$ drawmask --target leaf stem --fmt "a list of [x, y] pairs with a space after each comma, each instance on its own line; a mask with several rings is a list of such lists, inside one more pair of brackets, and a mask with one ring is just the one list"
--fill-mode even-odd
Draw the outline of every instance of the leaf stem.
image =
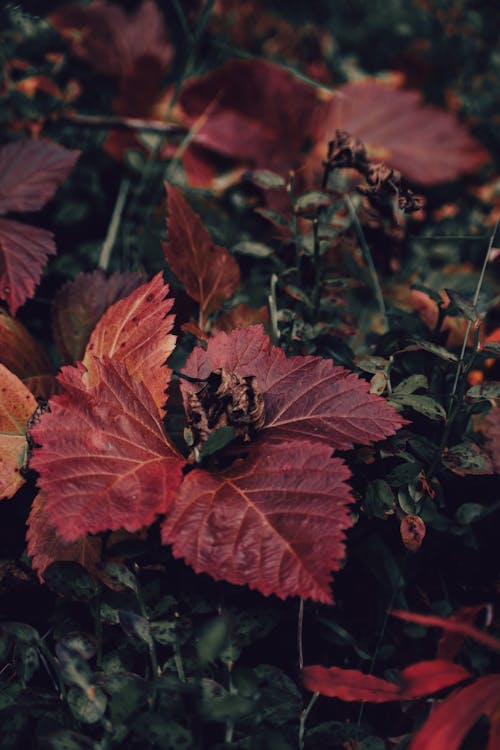
[[312, 296], [313, 310], [313, 322], [316, 323], [318, 318], [319, 307], [321, 295], [321, 286], [323, 270], [323, 266], [320, 251], [319, 228], [319, 220], [317, 216], [312, 222], [313, 228], [314, 251], [313, 259], [315, 276], [314, 274], [314, 284]]
[[299, 669], [302, 670], [304, 665], [303, 650], [303, 629], [304, 607], [304, 601], [301, 596], [299, 603], [298, 621], [297, 628], [297, 635], [298, 657], [298, 661]]
[[358, 218], [356, 211], [348, 194], [346, 194], [344, 199], [348, 209], [351, 220], [359, 240], [364, 260], [368, 268], [373, 290], [383, 321], [385, 330], [388, 330], [387, 315], [383, 296], [378, 277], [371, 253], [368, 245], [361, 225]]
[[274, 345], [278, 345], [279, 341], [279, 333], [277, 315], [276, 286], [278, 279], [278, 277], [274, 272], [271, 277], [270, 286], [270, 292], [268, 296], [268, 302], [270, 314], [271, 341]]
[[119, 189], [106, 237], [101, 249], [98, 263], [98, 267], [104, 271], [107, 271], [113, 247], [115, 243], [122, 217], [130, 185], [130, 179], [124, 175], [121, 181]]
[[305, 708], [301, 713], [300, 717], [299, 730], [298, 742], [299, 750], [304, 750], [304, 743], [305, 729], [308, 716], [319, 696], [319, 692], [314, 692], [308, 704]]
[[76, 126], [81, 126], [90, 128], [128, 130], [155, 133], [174, 136], [184, 135], [186, 132], [186, 127], [176, 123], [157, 121], [157, 120], [111, 115], [97, 115], [74, 112], [70, 112], [58, 118], [62, 121], [70, 123]]

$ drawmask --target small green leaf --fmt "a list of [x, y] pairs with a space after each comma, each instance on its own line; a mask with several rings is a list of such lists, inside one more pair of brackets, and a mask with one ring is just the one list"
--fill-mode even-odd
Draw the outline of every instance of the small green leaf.
[[259, 242], [243, 241], [234, 245], [232, 249], [233, 253], [245, 255], [260, 258], [266, 258], [271, 256], [274, 254], [274, 250], [269, 246]]
[[386, 519], [388, 515], [394, 513], [395, 502], [395, 498], [390, 486], [385, 480], [377, 479], [368, 484], [365, 495], [363, 507], [368, 516], [377, 518]]
[[428, 389], [428, 380], [423, 374], [414, 374], [401, 381], [393, 390], [393, 395], [411, 394], [420, 388]]
[[452, 447], [445, 451], [442, 457], [443, 464], [452, 471], [462, 476], [469, 475], [478, 475], [493, 474], [493, 469], [490, 458], [480, 449], [478, 445], [472, 442], [465, 442]]
[[178, 620], [165, 620], [161, 621], [151, 622], [150, 626], [152, 637], [153, 635], [154, 640], [163, 645], [173, 645], [177, 640]]
[[160, 748], [163, 750], [190, 750], [196, 746], [191, 731], [178, 722], [171, 720], [157, 713], [148, 712], [147, 714], [143, 714], [134, 721], [133, 730], [134, 734], [140, 739], [144, 741], [145, 747], [151, 747]]
[[473, 386], [466, 392], [466, 396], [470, 398], [487, 399], [491, 399], [500, 398], [500, 382], [496, 381], [492, 381], [479, 384]]
[[469, 525], [482, 518], [487, 510], [482, 504], [470, 502], [472, 503], [465, 503], [459, 508], [455, 514], [455, 520], [462, 525]]
[[107, 699], [105, 694], [100, 687], [90, 684], [86, 690], [76, 687], [70, 689], [67, 696], [67, 701], [71, 711], [77, 720], [87, 724], [91, 724], [95, 723], [101, 719], [105, 712], [107, 704]]
[[135, 675], [129, 674], [117, 674], [108, 676], [105, 686], [106, 690], [111, 696], [109, 700], [110, 714], [113, 725], [124, 723], [130, 717], [143, 705], [147, 702], [148, 696], [148, 686], [146, 682]]
[[385, 371], [389, 365], [389, 361], [379, 356], [373, 356], [361, 355], [355, 357], [354, 361], [357, 367], [363, 371], [373, 374], [377, 373], [379, 371]]
[[295, 204], [294, 212], [307, 218], [315, 218], [322, 209], [331, 205], [331, 196], [326, 193], [319, 191], [311, 191], [299, 197]]
[[479, 316], [474, 305], [462, 295], [454, 290], [446, 288], [445, 291], [450, 298], [453, 304], [462, 315], [475, 324], [479, 320]]
[[498, 358], [500, 357], [500, 342], [488, 342], [483, 346], [482, 352], [489, 355], [493, 358], [493, 357]]
[[137, 593], [137, 581], [135, 576], [126, 565], [116, 562], [106, 562], [99, 564], [98, 568], [104, 574], [104, 583], [108, 585], [106, 579], [109, 581], [109, 586], [115, 590], [122, 590], [125, 588]]
[[446, 411], [440, 403], [428, 396], [408, 394], [393, 394], [389, 400], [393, 405], [398, 404], [412, 408], [415, 411], [431, 419], [442, 420], [446, 420]]
[[36, 643], [39, 639], [39, 635], [35, 628], [23, 623], [11, 622], [5, 622], [0, 624], [0, 632], [9, 634], [15, 637], [19, 641], [26, 643]]
[[249, 175], [251, 182], [264, 189], [277, 189], [285, 187], [286, 183], [283, 177], [276, 173], [268, 170], [254, 170]]
[[59, 640], [59, 643], [65, 648], [78, 654], [82, 659], [87, 660], [91, 659], [97, 653], [97, 647], [95, 638], [87, 634], [74, 632], [75, 633], [69, 633]]
[[288, 283], [285, 287], [285, 291], [288, 295], [294, 299], [303, 303], [307, 308], [312, 309], [313, 307], [313, 303], [307, 294], [303, 290], [296, 286]]
[[68, 683], [79, 687], [85, 691], [90, 685], [92, 673], [86, 661], [75, 651], [67, 647], [62, 642], [57, 642], [55, 649], [59, 661], [60, 667], [64, 680]]
[[75, 732], [67, 730], [62, 730], [51, 734], [43, 739], [49, 750], [98, 750], [101, 746], [100, 744], [94, 742], [85, 736]]
[[206, 720], [218, 722], [234, 721], [235, 722], [253, 714], [255, 710], [255, 701], [250, 698], [242, 696], [235, 692], [229, 692], [217, 682], [205, 678], [201, 680], [201, 697], [200, 712]]
[[205, 625], [196, 642], [196, 647], [199, 663], [204, 666], [214, 661], [219, 655], [227, 641], [229, 633], [229, 625], [227, 617], [222, 615], [213, 619]]
[[137, 639], [151, 646], [153, 642], [150, 625], [147, 619], [130, 610], [119, 610], [119, 618], [120, 624], [127, 636]]
[[428, 341], [422, 340], [416, 340], [415, 342], [418, 349], [423, 349], [428, 352], [433, 354], [446, 361], [455, 363], [458, 362], [457, 356], [443, 347]]
[[60, 594], [71, 599], [82, 600], [88, 601], [96, 596], [98, 589], [97, 585], [84, 567], [75, 562], [65, 561], [63, 562], [54, 562], [46, 569], [43, 575], [44, 579], [48, 586]]
[[406, 462], [394, 468], [386, 477], [387, 482], [392, 486], [397, 487], [408, 484], [417, 478], [422, 468], [421, 462]]
[[217, 452], [222, 449], [234, 440], [235, 436], [234, 428], [230, 426], [225, 425], [218, 428], [210, 434], [199, 453], [200, 460]]
[[40, 664], [39, 654], [37, 648], [31, 644], [18, 641], [15, 648], [14, 655], [14, 667], [17, 674], [22, 683], [25, 684], [30, 681]]

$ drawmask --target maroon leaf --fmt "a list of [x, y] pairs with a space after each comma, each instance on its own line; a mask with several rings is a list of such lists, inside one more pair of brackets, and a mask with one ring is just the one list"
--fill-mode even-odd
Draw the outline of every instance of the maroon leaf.
[[195, 570], [235, 584], [245, 584], [267, 595], [274, 593], [281, 598], [295, 595], [330, 603], [332, 599], [330, 588], [331, 571], [338, 569], [343, 556], [345, 530], [352, 524], [347, 505], [353, 501], [346, 481], [351, 473], [340, 459], [331, 457], [331, 450], [326, 446], [303, 441], [286, 442], [276, 445], [263, 442], [255, 444], [247, 459], [236, 461], [230, 469], [217, 474], [197, 469], [187, 475], [163, 525], [162, 536], [163, 543], [172, 543], [174, 555], [185, 559]]
[[312, 692], [318, 692], [324, 696], [339, 698], [345, 701], [365, 701], [376, 703], [405, 700], [421, 697], [454, 685], [470, 677], [470, 673], [465, 668], [452, 662], [443, 660], [432, 660], [413, 664], [400, 672], [398, 684], [355, 670], [349, 670], [336, 667], [329, 668], [319, 665], [304, 667], [302, 674], [304, 687]]
[[500, 675], [495, 674], [478, 678], [471, 684], [457, 691], [440, 704], [436, 706], [423, 726], [413, 739], [408, 750], [459, 750], [466, 735], [483, 715], [490, 719], [490, 730], [487, 750], [497, 750], [500, 746]]
[[52, 329], [55, 342], [63, 364], [72, 364], [82, 359], [92, 331], [106, 310], [117, 301], [127, 296], [144, 281], [144, 277], [138, 272], [115, 272], [108, 279], [101, 269], [90, 273], [81, 273], [75, 279], [64, 284], [56, 294], [52, 311]]
[[91, 387], [86, 387], [82, 380], [83, 369], [65, 367], [59, 378], [66, 392], [51, 399], [51, 412], [43, 415], [40, 422], [30, 431], [34, 439], [41, 447], [35, 448], [30, 466], [39, 472], [39, 485], [46, 495], [45, 508], [61, 540], [72, 542], [87, 533], [123, 528], [129, 531], [134, 531], [153, 522], [158, 514], [165, 512], [172, 500], [180, 483], [183, 460], [168, 444], [155, 401], [144, 384], [134, 380], [121, 362], [94, 360], [98, 381]]
[[481, 425], [481, 429], [486, 438], [486, 447], [491, 458], [494, 471], [500, 475], [500, 408], [495, 405], [482, 421]]
[[[369, 392], [369, 384], [344, 368], [335, 366], [332, 361], [312, 356], [299, 356], [288, 358], [280, 348], [272, 346], [262, 327], [258, 325], [235, 330], [229, 335], [221, 332], [209, 340], [206, 352], [198, 346], [188, 358], [184, 372], [191, 377], [206, 378], [214, 369], [223, 368], [243, 376], [254, 375], [265, 402], [266, 421], [263, 429], [268, 436], [278, 439], [309, 439], [326, 443], [334, 448], [344, 450], [352, 447], [354, 443], [367, 444], [389, 436], [406, 423], [384, 399]], [[184, 394], [198, 390], [200, 386], [184, 381], [180, 384]]]
[[13, 316], [29, 297], [33, 296], [44, 266], [49, 255], [54, 255], [56, 251], [52, 233], [44, 229], [34, 227], [11, 220], [0, 219], [0, 298], [6, 301]]
[[238, 264], [225, 248], [214, 244], [199, 217], [191, 208], [177, 189], [166, 182], [167, 200], [167, 219], [168, 241], [163, 244], [166, 259], [174, 273], [185, 286], [188, 294], [200, 304], [200, 320], [205, 321], [207, 315], [218, 308], [222, 300], [229, 298], [239, 286], [240, 276]]
[[134, 13], [129, 13], [117, 4], [109, 3], [102, 0], [95, 0], [87, 6], [74, 4], [62, 7], [51, 14], [50, 20], [67, 41], [73, 53], [84, 60], [101, 73], [116, 76], [131, 74], [137, 61], [143, 58], [155, 58], [165, 72], [172, 58], [173, 52], [166, 33], [163, 18], [156, 4], [151, 0], [144, 0]]
[[37, 211], [45, 205], [53, 196], [58, 186], [66, 179], [79, 156], [79, 151], [66, 149], [58, 144], [47, 140], [22, 140], [4, 145], [0, 150], [0, 215], [9, 212]]
[[447, 632], [460, 634], [466, 637], [470, 637], [496, 651], [500, 651], [500, 640], [480, 630], [467, 622], [461, 622], [451, 618], [447, 619], [432, 615], [425, 615], [399, 610], [392, 610], [390, 614], [403, 620], [425, 626], [441, 628]]

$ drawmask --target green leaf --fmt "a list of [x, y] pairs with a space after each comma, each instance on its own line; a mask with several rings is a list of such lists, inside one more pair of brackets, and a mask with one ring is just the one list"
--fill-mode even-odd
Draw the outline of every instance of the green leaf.
[[30, 681], [40, 664], [39, 654], [37, 648], [30, 644], [28, 644], [18, 641], [15, 648], [14, 655], [14, 668], [22, 683], [25, 684]]
[[54, 562], [46, 569], [43, 575], [45, 581], [49, 587], [66, 597], [72, 599], [88, 601], [96, 596], [98, 588], [95, 582], [85, 568], [76, 562], [65, 561], [63, 562]]
[[92, 675], [90, 668], [85, 660], [75, 651], [58, 642], [55, 648], [59, 662], [62, 675], [65, 681], [70, 684], [75, 685], [85, 690], [89, 687]]
[[422, 340], [416, 340], [415, 343], [418, 349], [423, 349], [428, 352], [433, 354], [446, 361], [455, 363], [458, 362], [457, 356], [443, 347], [428, 341]]
[[24, 623], [10, 622], [5, 622], [0, 624], [0, 632], [10, 634], [18, 640], [27, 644], [30, 643], [35, 643], [39, 641], [40, 637], [36, 629]]
[[88, 660], [95, 656], [97, 649], [96, 641], [94, 637], [84, 633], [72, 632], [74, 633], [69, 633], [59, 640], [59, 644], [63, 647], [78, 654], [83, 660]]
[[165, 620], [159, 621], [151, 622], [150, 626], [152, 637], [153, 635], [154, 640], [163, 645], [172, 645], [177, 641], [178, 620]]
[[137, 593], [137, 581], [135, 576], [126, 565], [116, 562], [106, 562], [99, 564], [98, 568], [104, 575], [104, 583], [107, 583], [106, 579], [108, 579], [110, 587], [114, 590], [123, 590], [124, 588], [132, 590], [135, 593]]
[[488, 510], [482, 504], [470, 502], [472, 503], [465, 503], [455, 512], [455, 520], [462, 525], [469, 525], [482, 518]]
[[493, 473], [493, 468], [489, 456], [480, 449], [478, 445], [472, 442], [465, 442], [452, 447], [445, 451], [442, 457], [442, 463], [453, 472], [462, 476], [469, 475], [484, 475]]
[[414, 374], [401, 381], [393, 390], [393, 395], [398, 395], [413, 394], [418, 388], [428, 388], [428, 381], [427, 377], [421, 374]]
[[417, 478], [422, 468], [422, 464], [419, 462], [406, 462], [394, 468], [386, 477], [386, 481], [392, 486], [397, 487], [408, 484]]
[[393, 394], [389, 400], [392, 405], [399, 404], [412, 408], [415, 411], [431, 419], [438, 420], [446, 420], [446, 411], [440, 403], [428, 396], [408, 394]]
[[311, 191], [299, 197], [299, 198], [295, 203], [294, 212], [307, 218], [315, 218], [322, 209], [331, 205], [331, 197], [329, 194], [319, 191]]
[[201, 693], [200, 712], [204, 719], [211, 721], [220, 722], [232, 721], [235, 722], [239, 721], [245, 717], [252, 715], [255, 710], [255, 700], [241, 695], [235, 692], [229, 692], [221, 685], [214, 681], [205, 678], [201, 680]]
[[500, 398], [500, 382], [496, 381], [492, 381], [472, 386], [466, 393], [466, 397], [473, 398], [491, 399]]
[[257, 682], [257, 688], [259, 696], [258, 707], [261, 721], [277, 726], [281, 726], [296, 721], [300, 713], [302, 705], [301, 694], [295, 683], [279, 668], [269, 665], [260, 665], [252, 670]]
[[482, 352], [496, 358], [500, 358], [500, 342], [488, 342], [483, 346]]
[[202, 459], [217, 452], [233, 441], [235, 437], [235, 432], [233, 427], [225, 425], [218, 428], [210, 434], [199, 453], [200, 459]]
[[147, 619], [130, 610], [119, 610], [119, 618], [120, 624], [127, 636], [145, 643], [150, 647], [153, 643], [150, 626], [150, 625]]
[[347, 645], [351, 647], [361, 659], [366, 660], [371, 658], [370, 654], [359, 647], [351, 634], [341, 626], [329, 617], [317, 616], [316, 620], [328, 629], [329, 633], [324, 635], [327, 640], [338, 645]]
[[50, 750], [99, 750], [100, 744], [94, 742], [85, 736], [69, 730], [62, 730], [51, 734], [43, 739]]
[[91, 724], [95, 723], [101, 719], [106, 711], [107, 701], [106, 695], [99, 686], [91, 685], [84, 691], [78, 687], [74, 687], [69, 690], [67, 697], [67, 701], [71, 711], [77, 720], [87, 724]]
[[381, 479], [376, 479], [368, 484], [365, 495], [363, 507], [368, 516], [377, 518], [386, 519], [388, 515], [394, 512], [395, 502], [394, 494], [386, 481]]
[[450, 298], [453, 304], [461, 314], [471, 322], [475, 323], [479, 320], [479, 316], [475, 307], [471, 302], [462, 295], [454, 290], [445, 288], [445, 292]]
[[118, 725], [125, 722], [147, 702], [148, 696], [148, 686], [145, 681], [135, 675], [129, 674], [115, 674], [108, 677], [105, 686], [107, 691], [111, 696], [109, 700], [110, 714], [112, 725]]
[[157, 713], [143, 714], [134, 721], [133, 728], [134, 735], [143, 740], [146, 747], [157, 747], [163, 750], [190, 750], [196, 746], [191, 731], [176, 721], [173, 721]]
[[259, 242], [246, 241], [242, 241], [233, 246], [232, 252], [238, 254], [246, 255], [258, 258], [266, 258], [271, 256], [274, 254], [274, 250], [269, 246]]
[[285, 187], [286, 183], [283, 177], [276, 173], [268, 170], [254, 170], [249, 175], [251, 182], [264, 189], [277, 189]]
[[220, 654], [227, 641], [229, 633], [229, 625], [227, 617], [223, 615], [213, 619], [204, 625], [203, 630], [197, 639], [196, 647], [199, 663], [204, 666], [214, 661]]
[[359, 355], [355, 357], [354, 361], [357, 367], [363, 371], [373, 374], [377, 373], [379, 371], [385, 371], [389, 364], [389, 360], [383, 358], [378, 356]]
[[295, 285], [287, 284], [285, 288], [286, 293], [291, 297], [296, 300], [302, 302], [307, 308], [312, 309], [313, 307], [313, 303], [307, 294], [301, 289]]

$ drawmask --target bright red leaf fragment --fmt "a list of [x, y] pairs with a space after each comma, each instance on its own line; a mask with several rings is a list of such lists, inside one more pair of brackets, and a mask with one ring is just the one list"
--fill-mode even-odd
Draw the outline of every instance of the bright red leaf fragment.
[[51, 412], [43, 415], [40, 422], [30, 431], [39, 447], [35, 449], [30, 465], [39, 473], [39, 485], [46, 495], [45, 508], [59, 536], [65, 541], [74, 541], [86, 534], [123, 528], [128, 531], [134, 531], [153, 522], [158, 514], [165, 512], [172, 501], [180, 483], [183, 460], [168, 444], [156, 404], [145, 385], [134, 379], [121, 362], [94, 360], [95, 383], [89, 388], [83, 382], [83, 369], [64, 368], [59, 378], [66, 391], [50, 400]]
[[36, 396], [47, 399], [55, 392], [56, 384], [54, 367], [43, 350], [25, 327], [17, 320], [8, 315], [6, 311], [0, 309], [0, 362], [21, 379], [31, 392]]
[[417, 698], [452, 686], [470, 677], [470, 673], [465, 668], [450, 661], [434, 660], [413, 664], [400, 672], [398, 684], [355, 670], [351, 670], [334, 667], [329, 668], [319, 665], [304, 667], [302, 674], [304, 687], [312, 692], [318, 692], [324, 696], [339, 698], [345, 701], [364, 701], [379, 703]]
[[174, 556], [183, 558], [198, 572], [209, 573], [213, 578], [250, 586], [266, 595], [275, 594], [280, 597], [300, 596], [328, 603], [333, 602], [330, 587], [331, 572], [338, 569], [344, 554], [344, 531], [352, 525], [348, 509], [352, 499], [346, 480], [351, 474], [341, 459], [332, 458], [330, 447], [303, 441], [284, 442], [279, 445], [262, 442], [254, 445], [248, 457], [234, 463], [230, 469], [218, 474], [196, 469], [187, 475], [163, 525], [162, 541], [173, 544]]
[[116, 272], [107, 278], [102, 270], [97, 270], [92, 273], [80, 273], [75, 279], [64, 284], [57, 292], [52, 310], [52, 330], [54, 339], [63, 364], [73, 364], [83, 358], [86, 346], [94, 328], [108, 307], [117, 301], [127, 296], [145, 280], [143, 276], [136, 272]]
[[123, 362], [132, 377], [146, 386], [153, 397], [160, 415], [166, 399], [165, 392], [172, 371], [164, 364], [174, 349], [176, 338], [171, 332], [174, 316], [168, 314], [173, 304], [173, 299], [166, 299], [170, 287], [163, 280], [161, 271], [149, 282], [140, 286], [131, 293], [108, 308], [93, 330], [84, 355], [83, 363], [89, 371], [84, 381], [89, 385], [95, 384], [99, 378], [96, 368], [96, 358], [108, 357], [117, 362]]
[[28, 528], [26, 536], [27, 542], [27, 553], [32, 559], [32, 565], [40, 580], [46, 568], [55, 561], [74, 561], [91, 571], [101, 558], [102, 543], [100, 537], [87, 535], [73, 542], [65, 542], [61, 540], [57, 533], [54, 525], [45, 509], [44, 495], [40, 492], [35, 499], [27, 522]]
[[500, 640], [480, 630], [467, 622], [458, 621], [454, 618], [445, 619], [434, 615], [426, 615], [399, 610], [392, 610], [390, 614], [403, 620], [425, 626], [442, 628], [445, 632], [460, 634], [465, 637], [469, 637], [479, 642], [496, 651], [500, 652]]
[[20, 470], [26, 465], [28, 449], [26, 434], [28, 422], [38, 406], [36, 399], [19, 378], [8, 370], [4, 365], [0, 364], [0, 499], [12, 497], [25, 481]]
[[166, 182], [167, 200], [167, 221], [168, 241], [163, 246], [166, 259], [174, 273], [185, 286], [187, 294], [200, 304], [200, 319], [204, 322], [209, 313], [219, 308], [221, 302], [231, 296], [240, 284], [240, 271], [236, 261], [225, 248], [214, 244], [198, 216], [175, 187]]
[[401, 537], [404, 545], [409, 551], [414, 553], [419, 550], [426, 533], [426, 527], [424, 521], [419, 516], [408, 514], [402, 520], [400, 526]]
[[[255, 375], [260, 392], [264, 395], [266, 419], [263, 431], [268, 436], [281, 440], [308, 439], [325, 443], [336, 449], [350, 449], [355, 443], [368, 444], [389, 436], [406, 423], [384, 399], [369, 392], [369, 384], [342, 367], [334, 366], [333, 361], [312, 356], [299, 356], [287, 358], [283, 350], [271, 344], [262, 325], [235, 330], [228, 335], [222, 332], [210, 339], [206, 351], [198, 346], [188, 358], [184, 372], [191, 377], [206, 378], [214, 369], [223, 368], [242, 376]], [[199, 386], [182, 380], [181, 387], [184, 394], [199, 390]]]
[[79, 156], [79, 151], [69, 150], [56, 143], [46, 140], [20, 140], [3, 146], [0, 150], [0, 215], [12, 212], [38, 211], [52, 198], [56, 190], [69, 174]]
[[488, 743], [486, 750], [497, 750], [500, 746], [500, 675], [496, 674], [478, 678], [471, 684], [457, 691], [433, 709], [430, 716], [410, 744], [409, 750], [459, 750], [462, 746], [462, 742], [468, 732], [482, 716], [487, 716], [490, 722], [490, 727]]

